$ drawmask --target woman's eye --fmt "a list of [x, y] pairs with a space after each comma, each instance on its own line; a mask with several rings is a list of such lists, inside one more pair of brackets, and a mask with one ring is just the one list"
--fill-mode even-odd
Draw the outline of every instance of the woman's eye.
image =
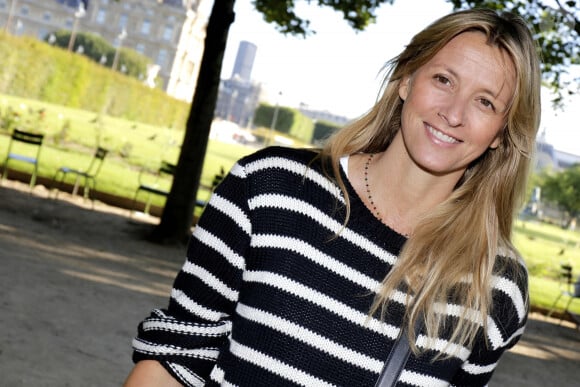
[[483, 98], [481, 100], [480, 98], [480, 103], [485, 107], [491, 109], [495, 111], [495, 107], [492, 102], [487, 99]]
[[442, 75], [435, 75], [434, 79], [440, 83], [447, 85], [450, 84], [450, 81], [446, 76]]

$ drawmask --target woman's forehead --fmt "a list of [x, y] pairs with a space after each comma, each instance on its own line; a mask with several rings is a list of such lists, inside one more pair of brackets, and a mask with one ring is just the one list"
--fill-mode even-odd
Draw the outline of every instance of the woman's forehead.
[[515, 67], [509, 54], [503, 49], [496, 45], [488, 43], [486, 36], [480, 32], [466, 32], [456, 36], [451, 40], [422, 67], [434, 67], [448, 72], [463, 82], [469, 82], [475, 85], [483, 91], [495, 97], [504, 100], [507, 106], [515, 89], [516, 75]]

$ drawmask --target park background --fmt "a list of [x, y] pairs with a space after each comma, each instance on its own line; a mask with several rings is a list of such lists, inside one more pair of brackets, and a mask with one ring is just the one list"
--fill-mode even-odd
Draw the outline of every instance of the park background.
[[[0, 160], [4, 160], [11, 130], [16, 126], [43, 132], [47, 135], [47, 141], [43, 149], [39, 184], [33, 191], [51, 200], [55, 194], [50, 191], [52, 178], [59, 167], [66, 165], [82, 168], [88, 164], [96, 146], [106, 146], [110, 151], [98, 179], [98, 186], [93, 198], [114, 204], [128, 212], [142, 168], [153, 170], [163, 160], [176, 161], [189, 105], [173, 100], [167, 101], [159, 90], [147, 88], [129, 77], [100, 67], [79, 54], [56, 48], [34, 39], [0, 34], [0, 50], [4, 49], [2, 57], [4, 85], [21, 85], [14, 89], [0, 89], [0, 111], [2, 122], [0, 129]], [[568, 263], [576, 268], [580, 267], [579, 232], [569, 227], [570, 213], [561, 218], [542, 220], [535, 217], [522, 216], [515, 224], [514, 241], [527, 263], [530, 273], [532, 308], [545, 314], [559, 293], [558, 274], [561, 263]], [[263, 127], [250, 131], [257, 139], [251, 144], [240, 143], [232, 136], [226, 142], [221, 138], [210, 139], [202, 176], [202, 185], [209, 186], [222, 167], [227, 171], [238, 158], [273, 142], [271, 128]], [[374, 69], [353, 69], [357, 64], [351, 63], [348, 71], [343, 68], [341, 76], [333, 75], [334, 83], [315, 87], [301, 86], [302, 90], [326, 89], [339, 96], [341, 89], [349, 90], [348, 75], [358, 71], [372, 76], [373, 86], [364, 88], [368, 97], [351, 99], [371, 101], [375, 97], [378, 80], [376, 76], [381, 64], [376, 64]], [[112, 110], [104, 112], [96, 97], [72, 98], [75, 94], [86, 91], [87, 82], [94, 81], [105, 82], [124, 91], [112, 92], [119, 104], [106, 104]], [[292, 72], [272, 63], [269, 67], [277, 70], [278, 74], [272, 79], [293, 79], [289, 74], [303, 74], [295, 62]], [[577, 146], [569, 126], [559, 124], [546, 131], [547, 135], [556, 130], [564, 130], [565, 145]], [[53, 80], [55, 101], [32, 94], [51, 90], [34, 82]], [[287, 133], [275, 133], [287, 139], [292, 146], [308, 146], [308, 138], [292, 136], [289, 129]], [[286, 100], [276, 102], [282, 107], [303, 101], [293, 100], [293, 94], [285, 91], [282, 95]], [[16, 165], [13, 176], [28, 180], [28, 167]], [[273, 104], [265, 102], [270, 114], [262, 121], [269, 123], [274, 114]], [[280, 96], [280, 90], [287, 86], [273, 85], [271, 94]], [[154, 218], [138, 212], [137, 219], [156, 222]], [[163, 205], [163, 198], [154, 198], [158, 212]], [[323, 67], [345, 61], [335, 57]], [[572, 303], [572, 311], [580, 314], [580, 304]], [[78, 76], [80, 81], [70, 81], [71, 71]], [[54, 82], [53, 74], [63, 74], [59, 82]], [[199, 192], [199, 198], [207, 199], [208, 191]], [[240, 38], [243, 34], [236, 34], [234, 22], [231, 35]], [[265, 36], [274, 36], [275, 31], [269, 31]], [[336, 99], [331, 106], [341, 106]], [[307, 39], [293, 44], [306, 44]], [[342, 79], [338, 88], [336, 84], [337, 79]], [[365, 47], [378, 45], [370, 42]], [[348, 57], [357, 57], [355, 51]], [[44, 77], [39, 76], [45, 71], [48, 75]], [[149, 122], [145, 119], [148, 115], [152, 117]], [[260, 28], [253, 28], [261, 35]], [[564, 111], [571, 111], [569, 104]], [[198, 216], [202, 209], [196, 208]]]

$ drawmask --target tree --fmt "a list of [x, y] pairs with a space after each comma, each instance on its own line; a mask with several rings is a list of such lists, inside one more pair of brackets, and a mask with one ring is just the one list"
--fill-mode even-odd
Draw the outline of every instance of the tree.
[[571, 218], [576, 218], [580, 213], [580, 165], [578, 164], [557, 173], [547, 174], [543, 177], [543, 181], [541, 185], [543, 198], [558, 205], [563, 210], [567, 212]]
[[152, 233], [151, 239], [158, 242], [171, 242], [182, 241], [188, 237], [193, 218], [193, 213], [210, 131], [216, 103], [223, 59], [230, 25], [234, 20], [234, 0], [216, 0], [213, 5], [206, 31], [205, 46], [203, 54], [197, 83], [186, 127], [185, 134], [172, 185], [159, 224]]
[[[159, 224], [155, 229], [152, 236], [156, 241], [175, 241], [187, 238], [193, 218], [193, 211], [216, 102], [223, 57], [230, 25], [234, 20], [234, 0], [215, 0], [207, 27], [204, 52], [199, 76], [188, 120], [183, 144], [177, 167], [177, 172]], [[536, 32], [536, 37], [542, 49], [544, 78], [562, 99], [563, 93], [575, 91], [571, 87], [578, 84], [561, 77], [566, 73], [567, 66], [579, 63], [579, 29], [576, 1], [570, 0], [563, 5], [557, 0], [558, 8], [551, 8], [541, 0], [531, 2], [515, 0], [509, 2], [485, 0], [468, 1], [464, 0], [449, 0], [456, 9], [477, 6], [485, 6], [496, 9], [512, 10], [520, 14], [530, 22]], [[301, 18], [294, 12], [294, 0], [254, 0], [253, 3], [257, 10], [263, 14], [266, 21], [274, 24], [281, 33], [306, 36], [314, 32], [309, 29], [309, 21]], [[392, 4], [394, 0], [319, 0], [315, 2], [320, 6], [328, 6], [341, 13], [354, 30], [362, 30], [376, 20], [375, 10], [384, 3]], [[570, 32], [564, 35], [564, 31]]]

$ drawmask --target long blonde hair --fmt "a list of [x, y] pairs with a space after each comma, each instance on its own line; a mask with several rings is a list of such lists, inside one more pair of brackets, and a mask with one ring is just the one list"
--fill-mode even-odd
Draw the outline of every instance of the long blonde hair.
[[[488, 44], [496, 46], [507, 53], [513, 62], [516, 73], [516, 84], [499, 147], [486, 152], [470, 165], [448, 199], [439, 205], [423, 218], [403, 248], [396, 264], [383, 282], [370, 312], [371, 316], [379, 311], [382, 318], [392, 291], [403, 286], [413, 298], [408, 304], [405, 320], [408, 328], [413, 327], [419, 315], [423, 317], [428, 337], [437, 337], [444, 327], [444, 313], [437, 312], [438, 305], [446, 305], [450, 299], [462, 306], [458, 322], [454, 327], [450, 342], [472, 346], [480, 325], [487, 331], [487, 316], [492, 304], [491, 289], [492, 275], [497, 274], [496, 257], [498, 253], [518, 255], [511, 241], [512, 222], [524, 194], [540, 118], [540, 87], [541, 77], [535, 43], [524, 21], [513, 14], [499, 14], [489, 9], [474, 9], [452, 13], [439, 19], [414, 36], [402, 53], [390, 61], [379, 101], [366, 114], [330, 138], [320, 155], [343, 191], [347, 200], [346, 223], [350, 214], [348, 195], [339, 172], [339, 160], [342, 155], [360, 152], [372, 153], [385, 151], [400, 128], [402, 104], [398, 91], [401, 80], [410, 75], [426, 63], [454, 37], [466, 31], [480, 31], [486, 35]], [[413, 349], [417, 351], [413, 329], [408, 330]], [[523, 274], [515, 260], [510, 260], [514, 263], [510, 269]]]

